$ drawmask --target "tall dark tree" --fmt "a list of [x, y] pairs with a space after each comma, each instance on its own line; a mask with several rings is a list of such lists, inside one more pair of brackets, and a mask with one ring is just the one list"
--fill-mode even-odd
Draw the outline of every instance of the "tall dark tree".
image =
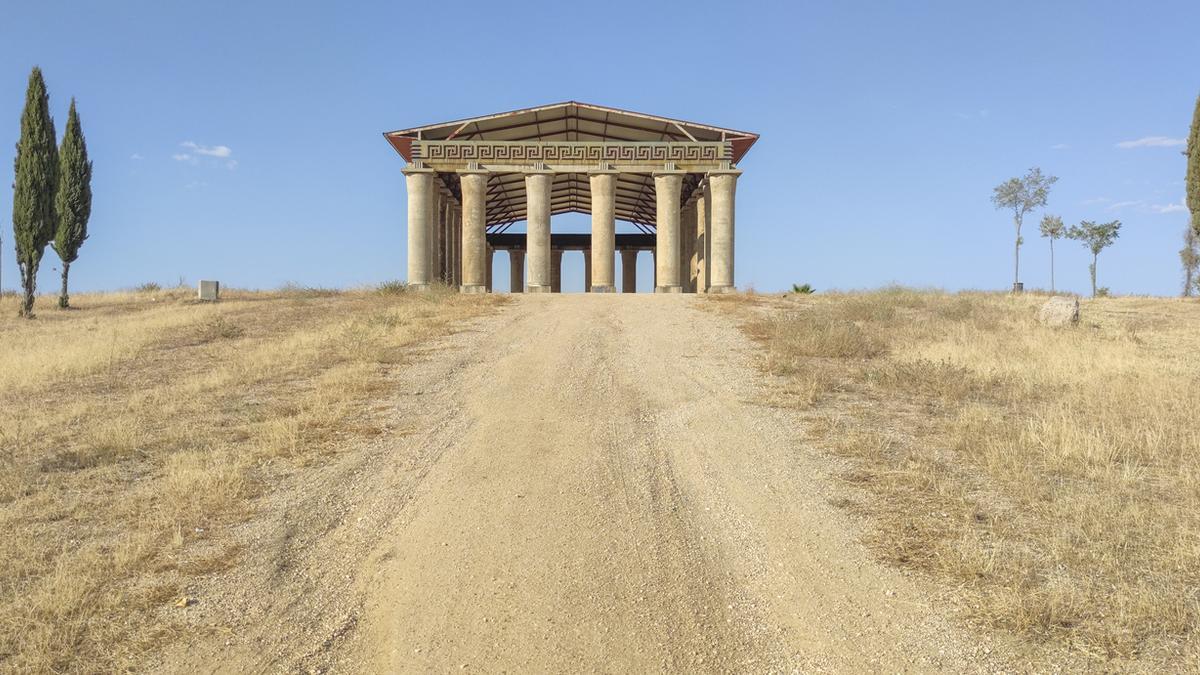
[[1046, 206], [1050, 188], [1059, 179], [1054, 176], [1044, 176], [1038, 166], [1030, 169], [1024, 177], [1014, 177], [995, 187], [991, 200], [997, 209], [1010, 209], [1013, 214], [1015, 230], [1014, 259], [1014, 277], [1013, 289], [1016, 293], [1022, 288], [1019, 279], [1019, 258], [1020, 248], [1023, 243], [1021, 232], [1024, 215], [1036, 209]]
[[72, 99], [67, 123], [59, 153], [59, 178], [55, 207], [58, 219], [53, 248], [62, 262], [61, 289], [58, 306], [64, 309], [69, 308], [68, 279], [70, 265], [78, 258], [79, 249], [87, 238], [87, 226], [90, 216], [92, 196], [90, 184], [93, 164], [88, 160], [86, 143], [77, 114], [75, 100]]
[[1182, 297], [1192, 297], [1197, 288], [1198, 278], [1197, 274], [1200, 269], [1200, 236], [1190, 225], [1184, 228], [1184, 246], [1179, 252], [1181, 266], [1183, 271], [1182, 292]]
[[1186, 186], [1186, 203], [1191, 213], [1191, 226], [1196, 233], [1200, 235], [1200, 97], [1198, 97], [1186, 149], [1187, 161]]
[[37, 272], [46, 246], [54, 238], [57, 222], [54, 205], [56, 196], [58, 165], [56, 137], [53, 120], [49, 112], [48, 96], [40, 68], [34, 67], [29, 78], [25, 106], [21, 117], [20, 136], [16, 150], [13, 207], [14, 242], [24, 295], [19, 314], [28, 318], [32, 317]]

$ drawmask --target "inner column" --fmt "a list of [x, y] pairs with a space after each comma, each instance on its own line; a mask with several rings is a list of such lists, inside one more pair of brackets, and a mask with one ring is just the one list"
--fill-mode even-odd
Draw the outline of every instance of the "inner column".
[[592, 253], [591, 249], [583, 249], [584, 265], [584, 292], [588, 293], [592, 292], [592, 282], [593, 266], [591, 254]]
[[625, 249], [620, 251], [622, 260], [622, 278], [621, 293], [636, 293], [636, 264], [638, 252], [636, 249]]
[[556, 249], [551, 251], [551, 292], [556, 293], [561, 293], [561, 268], [562, 258], [564, 251], [561, 249]]
[[510, 293], [524, 293], [524, 267], [525, 251], [518, 249], [509, 249], [510, 275]]

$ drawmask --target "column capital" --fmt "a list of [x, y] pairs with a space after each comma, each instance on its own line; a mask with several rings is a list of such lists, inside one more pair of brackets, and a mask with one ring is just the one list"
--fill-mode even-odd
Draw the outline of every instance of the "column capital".
[[481, 168], [470, 168], [466, 169], [459, 169], [454, 172], [460, 175], [491, 175], [492, 172], [489, 170]]
[[662, 170], [656, 170], [651, 173], [652, 177], [682, 176], [687, 175], [689, 171], [671, 169], [671, 170], [664, 169]]
[[712, 176], [739, 176], [744, 172], [735, 168], [730, 169], [711, 170], [707, 172], [707, 175]]
[[592, 176], [619, 175], [623, 172], [619, 170], [608, 168], [595, 168], [587, 170], [587, 175]]
[[527, 169], [523, 169], [521, 173], [526, 176], [535, 176], [544, 175], [553, 176], [557, 174], [555, 171], [543, 168], [531, 168]]
[[436, 170], [414, 163], [409, 163], [402, 170], [402, 174], [406, 175], [427, 174], [435, 174]]

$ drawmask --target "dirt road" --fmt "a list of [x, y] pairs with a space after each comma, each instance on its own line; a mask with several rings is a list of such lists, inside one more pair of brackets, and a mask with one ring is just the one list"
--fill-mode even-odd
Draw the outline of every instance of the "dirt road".
[[839, 491], [830, 461], [806, 449], [790, 413], [762, 404], [765, 381], [753, 366], [756, 350], [726, 317], [698, 308], [705, 299], [684, 296], [528, 295], [425, 353], [410, 370], [391, 411], [395, 428], [370, 448], [349, 454], [300, 484], [281, 486], [266, 508], [272, 515], [240, 531], [249, 559], [197, 591], [196, 638], [158, 665], [181, 670], [264, 671], [304, 669], [385, 672], [461, 669], [489, 671], [913, 671], [986, 669], [984, 648], [951, 629], [939, 606], [916, 582], [869, 560], [853, 522], [828, 503]]

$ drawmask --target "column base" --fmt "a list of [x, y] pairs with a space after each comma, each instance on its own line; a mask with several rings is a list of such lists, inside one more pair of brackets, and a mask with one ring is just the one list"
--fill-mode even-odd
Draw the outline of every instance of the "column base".
[[553, 286], [529, 285], [526, 292], [531, 293], [553, 293]]
[[682, 292], [681, 286], [675, 285], [673, 286], [655, 286], [655, 293], [662, 293], [677, 294]]
[[413, 291], [424, 292], [428, 292], [432, 290], [432, 284], [426, 283], [408, 283], [406, 286], [406, 290]]
[[714, 286], [716, 285], [708, 287], [707, 293], [712, 294], [732, 294], [737, 292], [737, 289], [733, 286]]
[[465, 284], [460, 287], [460, 292], [464, 294], [485, 294], [489, 292], [486, 285], [478, 284], [467, 285]]
[[607, 286], [593, 285], [590, 289], [590, 293], [617, 293], [615, 286]]

